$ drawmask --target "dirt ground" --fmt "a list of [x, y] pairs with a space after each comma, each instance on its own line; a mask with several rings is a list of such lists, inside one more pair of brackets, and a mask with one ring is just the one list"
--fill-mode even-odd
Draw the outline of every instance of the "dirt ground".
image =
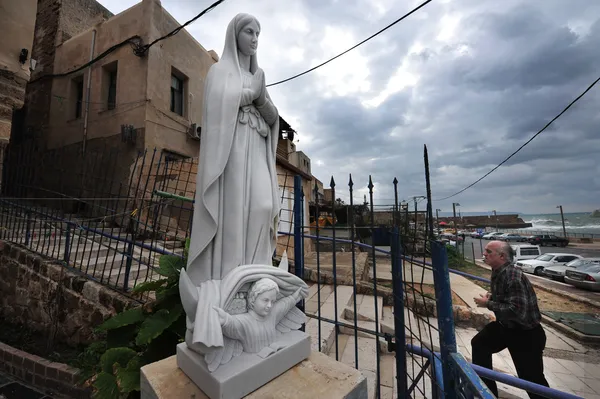
[[[407, 288], [409, 291], [409, 296], [413, 290], [418, 293], [422, 293], [426, 297], [433, 299], [435, 299], [435, 289], [433, 285], [422, 284], [418, 284], [413, 286], [407, 284]], [[458, 295], [452, 292], [452, 303], [455, 305], [464, 306], [468, 306], [466, 302], [461, 299]]]

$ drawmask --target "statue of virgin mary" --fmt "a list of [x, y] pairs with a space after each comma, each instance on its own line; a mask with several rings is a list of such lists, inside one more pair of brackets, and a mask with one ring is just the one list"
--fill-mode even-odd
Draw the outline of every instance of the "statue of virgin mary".
[[275, 161], [279, 130], [279, 114], [267, 93], [263, 71], [258, 66], [256, 53], [261, 24], [252, 15], [239, 14], [228, 25], [222, 58], [210, 68], [205, 82], [200, 152], [190, 248], [188, 258], [187, 272], [193, 283], [197, 285], [208, 280], [221, 280], [232, 270], [240, 265], [257, 264], [270, 264], [275, 249], [279, 210], [277, 177]]

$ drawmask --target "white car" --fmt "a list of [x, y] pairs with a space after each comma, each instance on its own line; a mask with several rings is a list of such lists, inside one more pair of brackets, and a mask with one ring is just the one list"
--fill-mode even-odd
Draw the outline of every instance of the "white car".
[[534, 274], [540, 276], [544, 274], [544, 269], [547, 267], [562, 265], [574, 260], [583, 258], [583, 256], [565, 253], [545, 253], [533, 259], [517, 261], [515, 265], [516, 267], [521, 269], [525, 272]]
[[493, 240], [499, 236], [503, 234], [504, 233], [498, 232], [491, 232], [491, 233], [484, 234], [482, 238], [486, 240]]
[[547, 267], [544, 270], [544, 274], [548, 277], [554, 280], [563, 281], [567, 270], [575, 271], [579, 269], [585, 268], [594, 264], [596, 265], [600, 265], [600, 258], [584, 258], [573, 260], [564, 265]]
[[505, 233], [498, 236], [494, 237], [495, 240], [498, 240], [508, 242], [510, 241], [523, 242], [527, 240], [526, 238], [518, 234], [510, 233]]

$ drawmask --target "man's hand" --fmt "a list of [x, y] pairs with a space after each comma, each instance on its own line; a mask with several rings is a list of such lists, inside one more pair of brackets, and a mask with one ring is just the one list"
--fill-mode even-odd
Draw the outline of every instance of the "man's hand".
[[480, 294], [479, 297], [475, 297], [474, 300], [474, 301], [478, 307], [487, 307], [488, 302], [490, 297], [489, 293], [486, 293], [486, 295]]
[[214, 306], [213, 309], [218, 312], [219, 322], [222, 325], [220, 326], [224, 325], [227, 319], [228, 314], [222, 309]]

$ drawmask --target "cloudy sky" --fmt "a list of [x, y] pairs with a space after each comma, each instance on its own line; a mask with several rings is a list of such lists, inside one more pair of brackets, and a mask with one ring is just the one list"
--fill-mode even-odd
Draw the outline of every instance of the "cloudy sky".
[[[333, 174], [339, 196], [345, 199], [349, 172], [355, 182], [355, 200], [362, 200], [370, 174], [375, 185], [375, 203], [392, 203], [394, 177], [398, 177], [400, 200], [425, 194], [423, 144], [428, 146], [434, 200], [453, 194], [482, 176], [536, 133], [600, 75], [600, 0], [435, 0], [416, 13], [365, 44], [324, 67], [292, 81], [269, 89], [281, 114], [298, 133], [297, 147], [311, 157], [313, 174], [327, 185]], [[434, 202], [433, 207], [450, 212], [453, 202], [459, 202], [463, 212], [517, 211], [524, 213], [553, 213], [561, 203], [566, 212], [587, 211], [600, 208], [600, 83], [549, 129], [540, 135], [511, 160], [475, 186], [450, 199]], [[269, 84], [305, 70], [349, 48], [417, 6], [422, 1], [366, 0], [229, 0], [187, 28], [204, 47], [222, 53], [226, 24], [239, 12], [253, 13], [262, 24], [258, 56]], [[214, 1], [162, 0], [162, 4], [179, 22], [185, 22]], [[115, 14], [135, 4], [138, 0], [99, 0]]]

